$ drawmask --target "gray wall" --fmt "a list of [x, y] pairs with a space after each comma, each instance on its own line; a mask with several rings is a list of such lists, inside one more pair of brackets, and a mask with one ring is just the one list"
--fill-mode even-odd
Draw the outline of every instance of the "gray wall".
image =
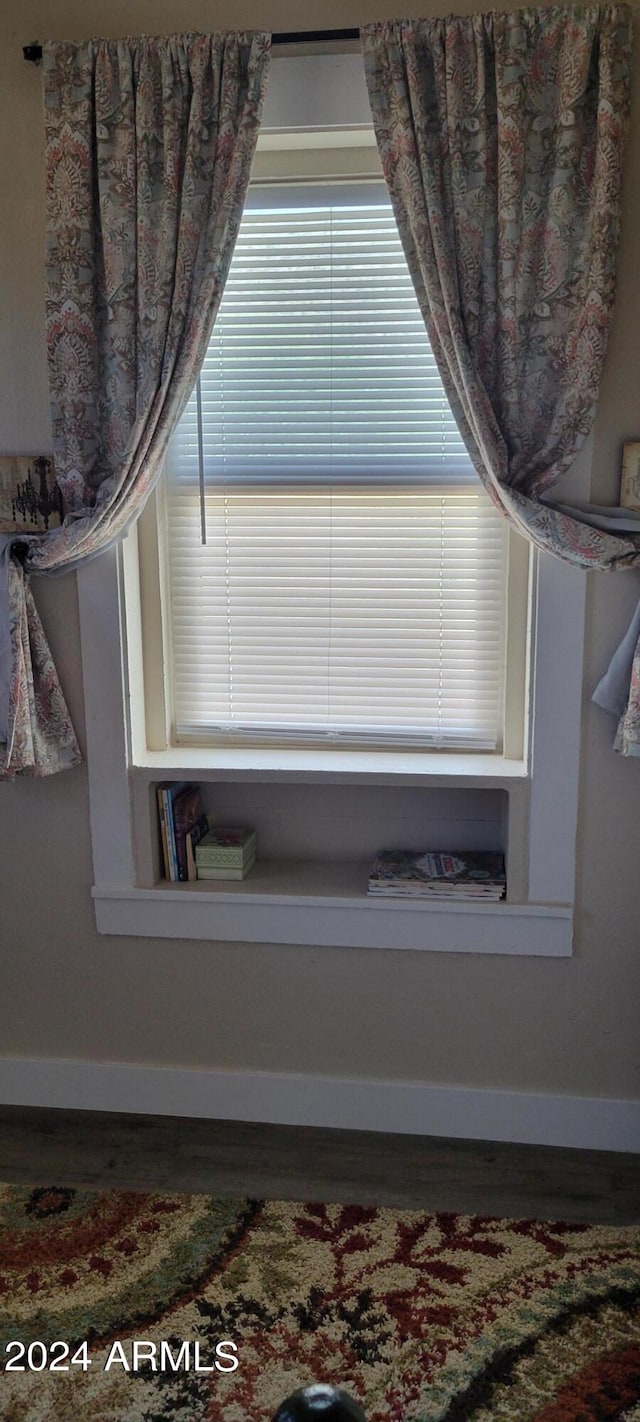
[[[639, 864], [640, 761], [622, 760], [610, 751], [612, 727], [587, 698], [630, 614], [639, 583], [633, 575], [593, 574], [590, 583], [582, 752], [577, 951], [573, 960], [531, 960], [263, 946], [243, 946], [98, 937], [93, 926], [87, 792], [83, 769], [46, 781], [0, 785], [2, 985], [0, 1000], [0, 1055], [52, 1056], [401, 1078], [591, 1095], [639, 1096], [640, 879]], [[215, 9], [203, 0], [4, 0], [0, 16], [0, 228], [1, 314], [0, 453], [31, 452], [49, 448], [48, 398], [43, 333], [43, 202], [41, 73], [22, 61], [21, 45], [35, 39], [246, 26], [277, 28], [348, 25], [389, 14], [392, 0], [317, 0], [312, 9], [286, 0], [226, 0]], [[636, 102], [627, 166], [626, 199], [617, 309], [595, 439], [594, 497], [605, 502], [617, 499], [621, 440], [640, 436], [637, 368], [640, 279], [636, 237], [640, 221], [640, 103]], [[35, 587], [75, 723], [82, 735], [81, 670], [74, 580], [69, 576]]]

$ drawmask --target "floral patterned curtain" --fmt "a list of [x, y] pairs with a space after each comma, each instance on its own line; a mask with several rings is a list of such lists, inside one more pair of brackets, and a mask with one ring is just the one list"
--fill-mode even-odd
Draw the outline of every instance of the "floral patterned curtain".
[[[617, 510], [552, 503], [547, 494], [573, 460], [592, 425], [612, 312], [620, 212], [622, 151], [629, 110], [631, 19], [627, 5], [609, 4], [578, 9], [551, 8], [369, 25], [362, 32], [366, 75], [378, 146], [402, 241], [441, 376], [476, 470], [496, 506], [536, 545], [582, 567], [616, 570], [640, 566], [640, 521]], [[626, 687], [617, 745], [627, 754], [640, 754], [640, 650], [627, 639], [622, 671]], [[616, 704], [607, 687], [599, 692], [601, 704]]]
[[29, 573], [69, 570], [119, 539], [138, 516], [161, 470], [166, 444], [197, 378], [224, 287], [245, 198], [267, 81], [270, 41], [268, 34], [196, 35], [48, 44], [44, 51], [48, 227], [47, 244], [47, 335], [56, 476], [66, 513], [62, 526], [41, 534], [0, 537], [0, 775], [50, 774], [78, 762], [80, 753], [28, 584]]

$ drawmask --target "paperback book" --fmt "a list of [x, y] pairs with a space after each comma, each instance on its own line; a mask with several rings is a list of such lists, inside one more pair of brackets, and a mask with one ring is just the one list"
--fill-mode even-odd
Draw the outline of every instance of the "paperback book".
[[188, 788], [187, 782], [164, 782], [157, 787], [157, 796], [165, 878], [172, 881], [178, 881], [178, 871], [173, 813], [174, 802], [178, 795]]
[[498, 901], [504, 897], [506, 890], [505, 860], [503, 854], [492, 851], [434, 851], [407, 849], [403, 850], [383, 850], [377, 856], [370, 876], [368, 890], [369, 895], [407, 897], [456, 901]]
[[192, 882], [197, 881], [196, 848], [201, 839], [205, 836], [211, 827], [212, 821], [212, 815], [203, 814], [193, 827], [187, 832], [185, 840], [187, 869], [187, 881]]
[[187, 846], [187, 838], [198, 824], [205, 819], [199, 787], [195, 785], [189, 785], [173, 802], [174, 832], [175, 836], [178, 879], [182, 882], [188, 881], [189, 877]]
[[[168, 782], [158, 786], [157, 795], [165, 878], [173, 882], [186, 881], [196, 877], [192, 843], [208, 831], [209, 821], [203, 810], [199, 786], [185, 782]], [[188, 840], [191, 842], [191, 866]]]

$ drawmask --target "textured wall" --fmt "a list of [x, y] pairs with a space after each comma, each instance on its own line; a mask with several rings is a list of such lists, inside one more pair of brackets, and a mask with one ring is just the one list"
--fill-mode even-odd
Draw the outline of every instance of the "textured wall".
[[[47, 782], [0, 785], [2, 986], [0, 998], [0, 1054], [76, 1057], [392, 1077], [581, 1094], [639, 1096], [640, 1047], [637, 1028], [640, 987], [640, 876], [638, 872], [640, 761], [624, 762], [610, 752], [611, 727], [587, 698], [630, 614], [637, 585], [632, 575], [596, 574], [590, 584], [580, 823], [578, 938], [575, 958], [556, 961], [249, 946], [100, 938], [93, 929], [87, 791], [82, 769]], [[0, 453], [31, 451], [49, 446], [48, 400], [43, 335], [43, 202], [41, 73], [22, 61], [21, 46], [36, 38], [149, 33], [244, 25], [278, 29], [346, 25], [390, 14], [392, 0], [317, 0], [312, 8], [284, 0], [211, 5], [195, 0], [5, 0], [0, 12], [0, 369]], [[637, 92], [629, 154], [617, 314], [596, 429], [593, 497], [616, 501], [621, 440], [640, 436], [637, 364], [640, 276], [636, 253], [640, 210], [640, 97]], [[83, 725], [75, 582], [68, 577], [38, 585], [36, 591], [77, 726]]]

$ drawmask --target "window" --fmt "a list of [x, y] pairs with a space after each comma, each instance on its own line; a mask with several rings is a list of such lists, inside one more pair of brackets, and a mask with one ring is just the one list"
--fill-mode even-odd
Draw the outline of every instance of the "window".
[[172, 734], [176, 744], [241, 741], [360, 745], [403, 745], [497, 751], [503, 745], [507, 533], [470, 464], [441, 385], [384, 185], [296, 186], [255, 190], [245, 211], [227, 285], [201, 377], [174, 436], [166, 466], [166, 629], [170, 643]]
[[[216, 591], [228, 557], [243, 555], [237, 507], [297, 498], [297, 520], [305, 501], [325, 501], [324, 525], [356, 500], [359, 530], [365, 527], [364, 503], [387, 512], [368, 516], [375, 550], [364, 606], [381, 593], [380, 533], [391, 535], [387, 501], [405, 499], [401, 573], [408, 557], [407, 529], [416, 540], [416, 501], [439, 501], [441, 510], [463, 501], [481, 497], [452, 426], [448, 444], [446, 403], [439, 408], [439, 457], [416, 477], [406, 460], [402, 480], [383, 468], [374, 483], [368, 457], [365, 482], [353, 466], [312, 473], [306, 436], [302, 460], [277, 482], [270, 467], [244, 467], [226, 442], [227, 469], [206, 470], [207, 545], [200, 538], [199, 457], [191, 432], [182, 448], [183, 468], [164, 481], [122, 547], [84, 565], [78, 574], [97, 922], [99, 932], [190, 940], [561, 956], [571, 953], [576, 832], [585, 575], [545, 555], [529, 558], [525, 542], [494, 522], [504, 546], [478, 587], [489, 595], [494, 574], [499, 638], [496, 749], [484, 751], [452, 735], [451, 750], [444, 749], [435, 723], [418, 747], [398, 721], [398, 684], [392, 736], [386, 741], [377, 722], [373, 748], [362, 727], [345, 726], [333, 740], [317, 723], [277, 726], [260, 706], [260, 726], [241, 718], [221, 732], [228, 706], [196, 713], [180, 700], [179, 599], [184, 595], [184, 633], [195, 636], [213, 604], [206, 562], [217, 549]], [[363, 184], [381, 181], [360, 55], [276, 57], [254, 169], [255, 201], [264, 208], [318, 206], [318, 195], [345, 204], [379, 206], [378, 195]], [[498, 791], [503, 822], [499, 831], [509, 860], [509, 902], [496, 906], [423, 905], [397, 900], [382, 906], [367, 898], [365, 854], [407, 829], [407, 791], [418, 796], [420, 824], [434, 812], [433, 790], [447, 840], [462, 844], [471, 808], [490, 811]], [[206, 785], [216, 812], [257, 822], [262, 815], [260, 872], [241, 885], [174, 885], [160, 882], [155, 786], [160, 779], [186, 778]], [[168, 512], [177, 531], [184, 514], [192, 544], [181, 579], [168, 535]], [[422, 528], [407, 589], [414, 595], [428, 555]], [[473, 561], [467, 539], [454, 592], [462, 597]], [[208, 363], [201, 384], [203, 451], [209, 418]], [[310, 558], [306, 546], [295, 567], [296, 607]], [[568, 492], [573, 499], [587, 496], [588, 452], [578, 481]], [[217, 643], [227, 675], [228, 630]], [[219, 538], [224, 501], [232, 535]], [[234, 711], [239, 689], [237, 656], [233, 666]], [[175, 448], [195, 411], [197, 445], [197, 394]], [[531, 646], [531, 677], [525, 678], [526, 643]], [[354, 796], [350, 815], [344, 814], [343, 792]], [[392, 634], [384, 651], [390, 666], [395, 645]], [[250, 544], [249, 572], [256, 570], [255, 543]], [[382, 647], [379, 624], [372, 640], [375, 653]], [[386, 589], [375, 616], [387, 615]], [[406, 619], [395, 619], [395, 633], [404, 636]], [[276, 182], [289, 184], [288, 193], [277, 195]], [[388, 456], [377, 431], [375, 450]], [[399, 438], [386, 421], [381, 434]], [[375, 815], [368, 817], [374, 788]]]

